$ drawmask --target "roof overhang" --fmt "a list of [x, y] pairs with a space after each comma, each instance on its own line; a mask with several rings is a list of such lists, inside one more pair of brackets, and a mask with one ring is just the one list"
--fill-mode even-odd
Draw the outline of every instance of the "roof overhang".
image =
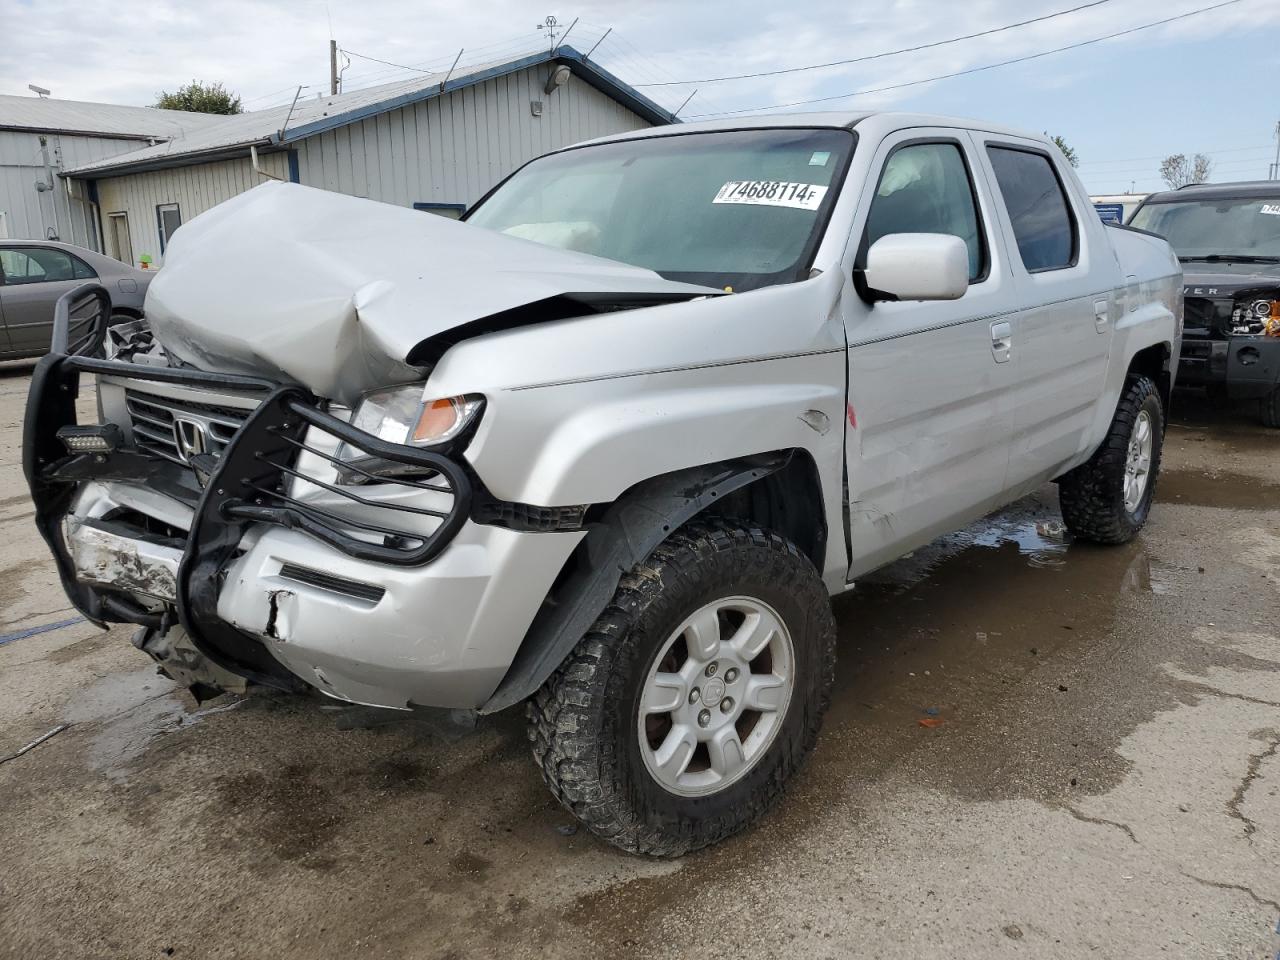
[[58, 175], [70, 179], [85, 180], [107, 179], [119, 176], [191, 166], [212, 162], [248, 159], [250, 147], [257, 147], [263, 155], [284, 150], [269, 137], [255, 140], [247, 140], [241, 143], [219, 146], [208, 150], [163, 157], [154, 157], [132, 163], [121, 163], [117, 165], [60, 171]]
[[73, 136], [92, 138], [120, 140], [135, 140], [143, 142], [160, 142], [170, 139], [172, 135], [168, 133], [160, 134], [122, 133], [72, 129], [73, 128], [54, 128], [46, 126], [0, 123], [0, 131], [20, 132], [34, 134]]

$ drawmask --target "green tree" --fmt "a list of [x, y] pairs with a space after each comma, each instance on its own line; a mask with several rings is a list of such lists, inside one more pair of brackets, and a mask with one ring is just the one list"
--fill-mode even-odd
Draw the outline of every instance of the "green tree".
[[243, 110], [240, 97], [227, 91], [221, 82], [207, 84], [193, 80], [188, 84], [181, 86], [174, 92], [165, 91], [158, 94], [155, 104], [156, 108], [224, 115], [241, 114]]
[[1061, 151], [1072, 167], [1078, 167], [1079, 160], [1076, 152], [1060, 135], [1054, 135], [1049, 138]]

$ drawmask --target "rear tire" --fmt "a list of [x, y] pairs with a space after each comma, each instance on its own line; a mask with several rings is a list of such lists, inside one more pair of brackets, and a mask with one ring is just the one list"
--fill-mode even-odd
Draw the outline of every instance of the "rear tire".
[[594, 626], [529, 704], [529, 734], [535, 758], [553, 795], [594, 834], [624, 851], [655, 856], [678, 856], [730, 837], [759, 818], [777, 801], [814, 746], [834, 678], [835, 630], [828, 594], [813, 564], [781, 536], [749, 524], [717, 519], [697, 522], [674, 534], [623, 578], [613, 599]]
[[1280, 386], [1278, 386], [1260, 401], [1260, 411], [1262, 424], [1269, 428], [1280, 428]]
[[1159, 469], [1165, 422], [1162, 402], [1156, 385], [1146, 376], [1129, 380], [1105, 439], [1089, 461], [1066, 474], [1059, 482], [1059, 498], [1063, 518], [1068, 528], [1076, 537], [1104, 544], [1120, 544], [1132, 540], [1148, 519]]

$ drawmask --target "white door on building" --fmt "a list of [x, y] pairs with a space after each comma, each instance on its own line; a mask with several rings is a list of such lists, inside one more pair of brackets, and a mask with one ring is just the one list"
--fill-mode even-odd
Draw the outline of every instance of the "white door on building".
[[133, 265], [133, 259], [127, 214], [122, 212], [108, 214], [109, 251], [111, 255], [122, 262]]

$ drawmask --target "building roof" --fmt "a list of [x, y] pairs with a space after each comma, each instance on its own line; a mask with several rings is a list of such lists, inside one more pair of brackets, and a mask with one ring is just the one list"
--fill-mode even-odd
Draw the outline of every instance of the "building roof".
[[48, 133], [77, 134], [124, 139], [168, 139], [182, 136], [186, 132], [214, 125], [224, 118], [208, 114], [143, 107], [106, 104], [25, 96], [0, 95], [0, 129]]
[[296, 104], [216, 118], [217, 122], [169, 142], [101, 160], [67, 171], [68, 175], [82, 177], [138, 172], [244, 155], [249, 146], [278, 147], [373, 116], [531, 67], [554, 62], [566, 64], [574, 74], [656, 125], [676, 122], [673, 115], [571, 47], [561, 46], [558, 50], [468, 66], [449, 74], [437, 73], [336, 95], [298, 100]]
[[1280, 181], [1245, 181], [1229, 183], [1212, 183], [1192, 184], [1173, 190], [1154, 193], [1147, 199], [1147, 203], [1162, 203], [1204, 199], [1243, 199], [1280, 198]]

